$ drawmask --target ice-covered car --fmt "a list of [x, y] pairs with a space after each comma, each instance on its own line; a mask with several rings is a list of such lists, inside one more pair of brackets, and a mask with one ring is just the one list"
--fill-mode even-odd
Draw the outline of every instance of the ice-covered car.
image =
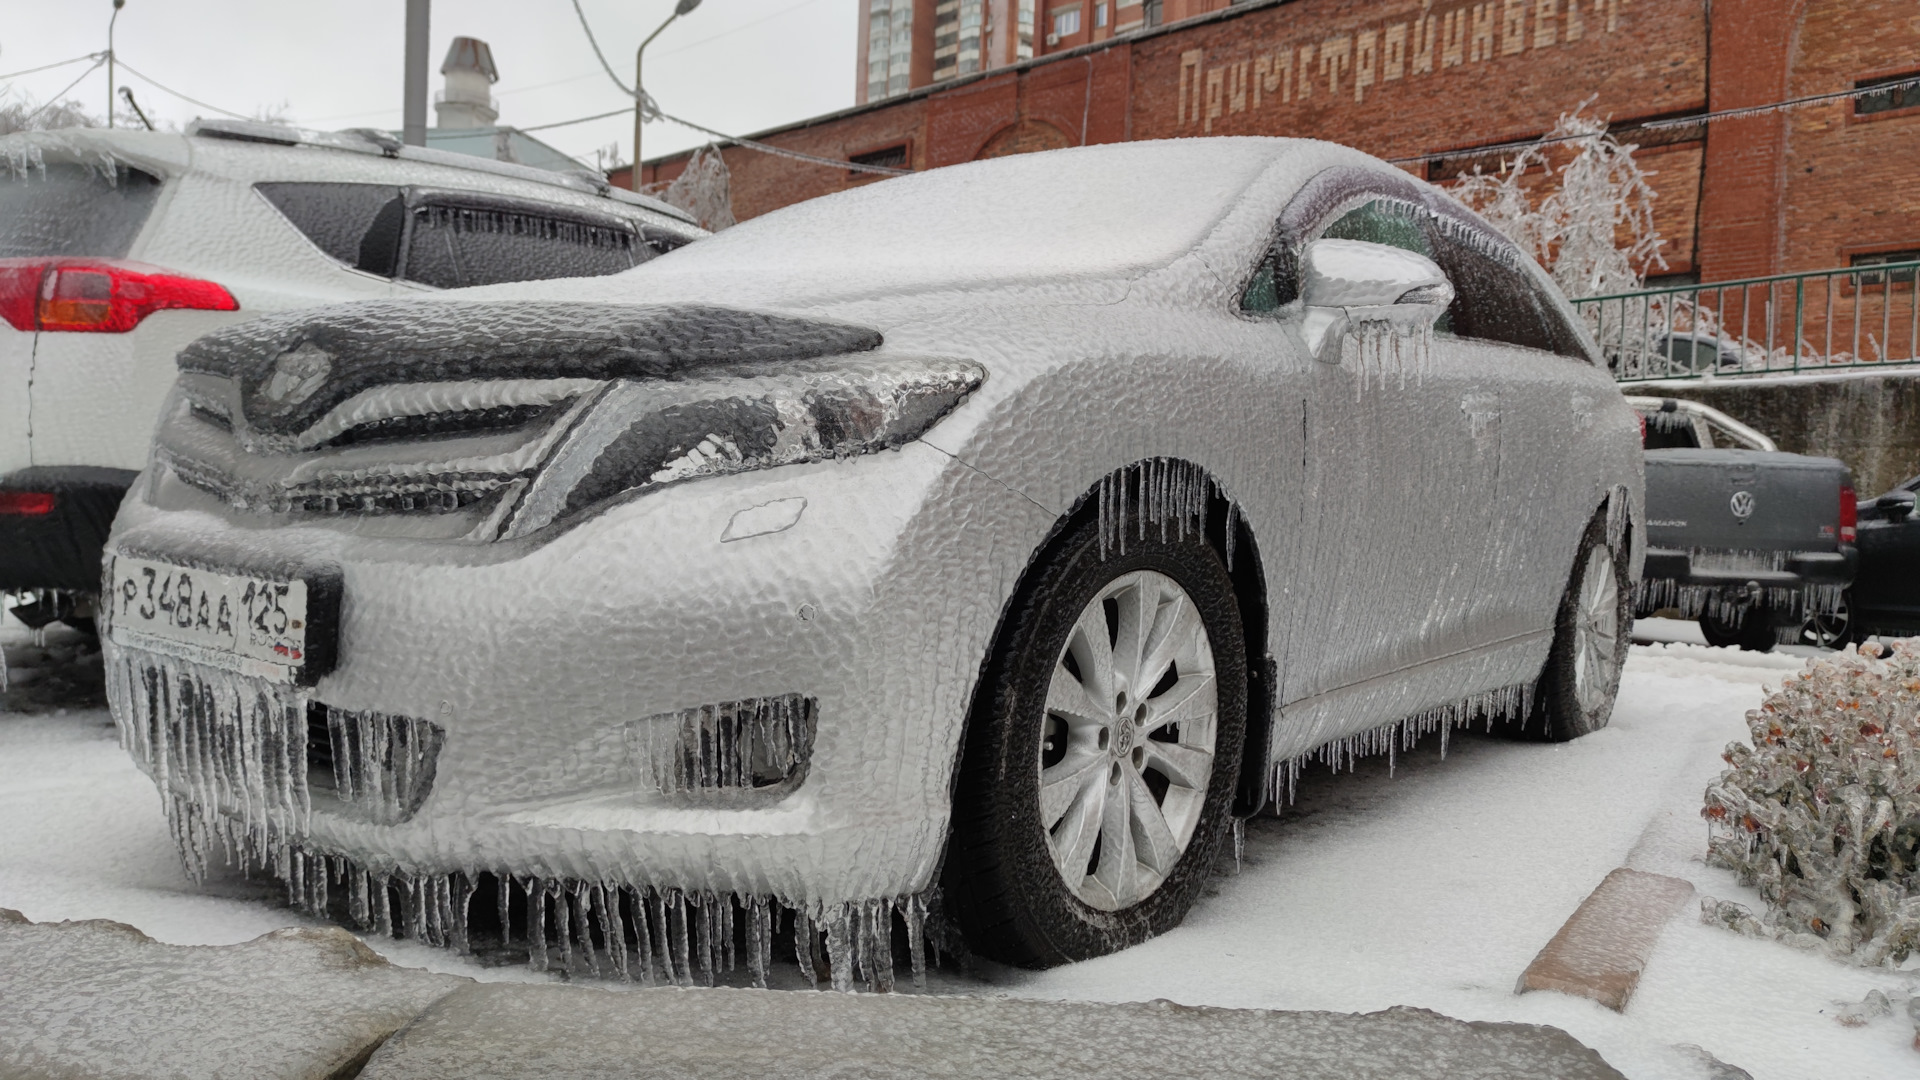
[[149, 469], [122, 509], [110, 547], [109, 694], [129, 747], [160, 786], [190, 866], [231, 844], [285, 877], [296, 902], [377, 928], [624, 976], [686, 975], [738, 952], [762, 979], [776, 943], [839, 984], [892, 985], [892, 926], [917, 960], [927, 926], [957, 927], [978, 954], [1040, 966], [1123, 948], [1177, 924], [1202, 889], [1232, 820], [1283, 798], [1303, 761], [1381, 751], [1450, 724], [1508, 722], [1537, 737], [1567, 740], [1607, 723], [1626, 646], [1626, 596], [1642, 555], [1638, 422], [1550, 279], [1495, 231], [1439, 190], [1354, 150], [1314, 141], [1252, 138], [1145, 142], [996, 159], [867, 186], [770, 213], [625, 274], [275, 315], [188, 346]]
[[198, 122], [184, 134], [88, 129], [0, 136], [0, 591], [32, 594], [19, 613], [30, 622], [86, 618], [99, 583], [101, 551], [115, 508], [146, 459], [156, 418], [175, 377], [174, 356], [184, 344], [217, 327], [276, 311], [357, 299], [431, 294], [439, 289], [528, 279], [613, 273], [704, 234], [680, 210], [589, 178], [413, 147], [376, 132], [321, 133], [240, 121]]
[[1857, 507], [1858, 571], [1838, 606], [1829, 611], [1811, 613], [1801, 630], [1802, 642], [1834, 649], [1876, 635], [1920, 635], [1920, 518], [1914, 517], [1915, 494], [1920, 491], [1920, 475], [1870, 500], [1862, 500]]

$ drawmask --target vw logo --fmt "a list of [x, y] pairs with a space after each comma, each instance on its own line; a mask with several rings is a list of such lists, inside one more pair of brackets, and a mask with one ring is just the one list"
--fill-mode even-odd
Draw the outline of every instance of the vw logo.
[[1730, 500], [1730, 510], [1736, 518], [1743, 520], [1749, 517], [1755, 509], [1755, 503], [1754, 496], [1748, 491], [1742, 490], [1734, 493]]

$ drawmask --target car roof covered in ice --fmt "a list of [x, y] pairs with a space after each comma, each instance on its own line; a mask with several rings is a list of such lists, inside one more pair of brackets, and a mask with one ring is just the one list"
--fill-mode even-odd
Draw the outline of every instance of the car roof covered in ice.
[[1140, 276], [1194, 251], [1234, 211], [1248, 188], [1281, 161], [1296, 162], [1303, 177], [1330, 163], [1376, 162], [1355, 151], [1312, 140], [1269, 138], [1208, 138], [1142, 141], [1011, 156], [957, 165], [862, 186], [787, 207], [754, 219], [628, 273], [592, 282], [528, 283], [493, 288], [494, 295], [619, 299], [645, 280], [648, 297], [663, 299], [682, 293], [719, 299], [729, 291], [744, 301], [871, 292], [901, 293]]

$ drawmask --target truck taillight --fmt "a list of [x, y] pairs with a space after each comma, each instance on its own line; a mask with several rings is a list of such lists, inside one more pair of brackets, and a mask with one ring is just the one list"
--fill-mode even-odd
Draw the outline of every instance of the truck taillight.
[[136, 327], [145, 317], [158, 309], [236, 311], [239, 305], [225, 288], [213, 282], [181, 276], [151, 265], [125, 260], [62, 257], [47, 259], [0, 259], [0, 316], [20, 331], [124, 333]]
[[1857, 522], [1858, 510], [1855, 490], [1849, 485], [1842, 485], [1840, 492], [1839, 525], [1839, 542], [1844, 543], [1855, 543], [1857, 538]]
[[55, 505], [56, 497], [52, 492], [0, 491], [0, 514], [31, 516], [43, 516], [51, 513]]

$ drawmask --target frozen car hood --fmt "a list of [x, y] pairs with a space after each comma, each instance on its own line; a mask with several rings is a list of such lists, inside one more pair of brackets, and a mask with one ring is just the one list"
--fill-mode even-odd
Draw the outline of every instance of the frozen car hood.
[[539, 282], [458, 291], [457, 299], [540, 298], [655, 302], [697, 299], [750, 306], [807, 306], [874, 297], [1017, 287], [1067, 289], [1086, 302], [1110, 302], [1124, 294], [1126, 283], [1192, 252], [1234, 208], [1237, 198], [1280, 158], [1314, 144], [1301, 139], [1213, 139], [1118, 144], [972, 162], [867, 185], [791, 206], [757, 218], [628, 272], [600, 279]]

